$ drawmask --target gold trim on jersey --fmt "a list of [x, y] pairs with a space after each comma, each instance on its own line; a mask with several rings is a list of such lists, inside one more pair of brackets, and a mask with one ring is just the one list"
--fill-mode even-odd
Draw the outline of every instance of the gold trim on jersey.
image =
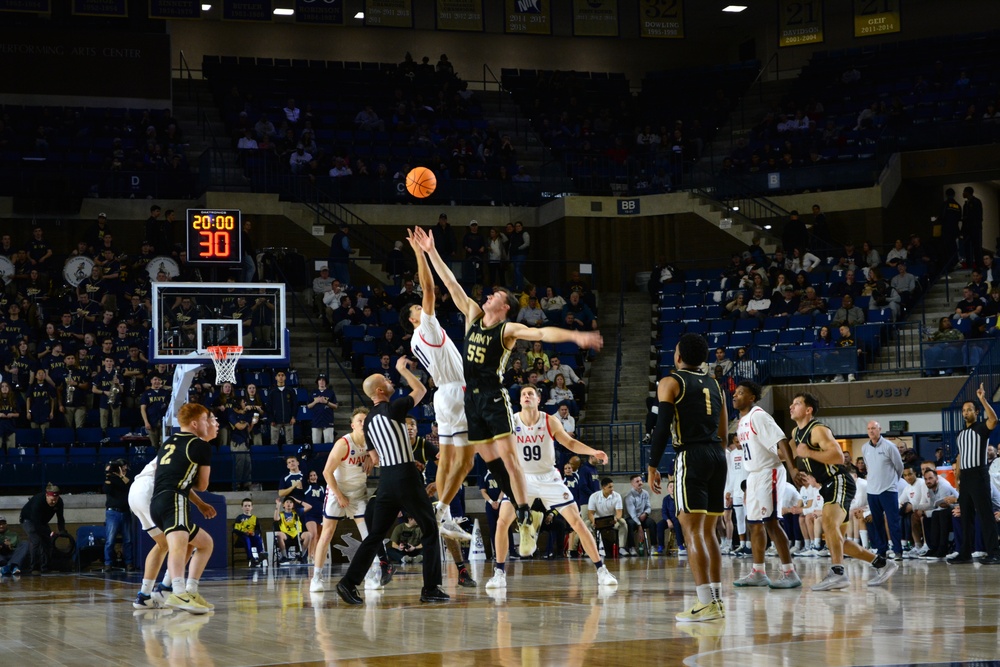
[[[819, 445], [814, 445], [811, 441], [811, 433], [815, 426], [826, 426], [825, 424], [813, 418], [802, 430], [797, 425], [792, 431], [792, 437], [796, 445], [801, 444], [805, 444], [810, 450], [816, 452], [823, 450]], [[804, 473], [814, 474], [813, 465], [822, 466], [823, 470], [829, 478], [841, 475], [841, 466], [828, 464], [805, 457], [796, 457], [802, 462], [805, 467]]]

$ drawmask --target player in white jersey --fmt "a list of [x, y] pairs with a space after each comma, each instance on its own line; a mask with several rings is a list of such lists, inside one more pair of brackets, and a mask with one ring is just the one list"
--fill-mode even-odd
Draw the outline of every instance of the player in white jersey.
[[434, 505], [440, 533], [445, 537], [466, 541], [472, 537], [450, 515], [450, 503], [462, 488], [464, 481], [472, 468], [476, 449], [469, 445], [467, 420], [465, 412], [465, 382], [462, 357], [456, 346], [441, 326], [435, 314], [435, 294], [433, 278], [423, 251], [415, 245], [411, 234], [410, 241], [416, 256], [419, 282], [423, 290], [422, 305], [412, 304], [401, 309], [400, 320], [404, 330], [411, 331], [411, 352], [433, 378], [437, 389], [432, 400], [439, 432], [440, 455], [435, 481], [439, 500]]
[[[735, 526], [739, 539], [739, 545], [731, 554], [737, 557], [751, 556], [750, 546], [746, 538], [747, 514], [744, 502], [744, 495], [745, 483], [748, 474], [743, 465], [744, 453], [735, 434], [731, 434], [727, 458], [728, 468], [726, 484], [726, 505], [732, 507]], [[726, 547], [731, 546], [728, 542]]]
[[[555, 440], [576, 454], [595, 456], [602, 465], [609, 461], [606, 453], [596, 450], [569, 436], [558, 419], [538, 410], [540, 396], [534, 386], [522, 386], [520, 397], [521, 411], [513, 415], [517, 451], [525, 473], [529, 505], [537, 498], [548, 509], [557, 509], [580, 537], [582, 545], [597, 569], [598, 586], [617, 586], [617, 580], [608, 570], [600, 556], [594, 536], [585, 526], [574, 498], [555, 465]], [[487, 589], [506, 588], [505, 560], [508, 550], [508, 529], [515, 519], [515, 510], [509, 499], [502, 496], [495, 537], [496, 562], [494, 575], [486, 584]], [[533, 512], [533, 524], [541, 521], [541, 513]], [[530, 552], [521, 552], [521, 556], [529, 556], [533, 550], [533, 544]]]
[[[340, 520], [348, 517], [353, 518], [357, 525], [363, 541], [368, 535], [365, 514], [368, 496], [367, 487], [367, 476], [371, 466], [364, 435], [364, 421], [369, 412], [367, 407], [359, 407], [353, 411], [351, 421], [351, 432], [337, 440], [327, 459], [323, 472], [327, 485], [323, 510], [323, 526], [316, 546], [313, 576], [310, 585], [310, 592], [321, 592], [325, 588], [322, 575], [328, 549]], [[372, 564], [378, 567], [378, 560]]]
[[[802, 584], [796, 572], [789, 549], [788, 539], [780, 525], [782, 514], [781, 497], [786, 481], [786, 471], [781, 459], [790, 462], [794, 460], [788, 440], [771, 415], [756, 405], [762, 391], [760, 385], [750, 381], [741, 381], [733, 395], [733, 405], [740, 415], [737, 434], [742, 453], [741, 462], [743, 471], [746, 475], [745, 503], [747, 520], [750, 525], [753, 565], [750, 573], [734, 582], [736, 587], [757, 586], [769, 586], [773, 588], [797, 588]], [[781, 562], [781, 576], [773, 581], [767, 577], [764, 564], [766, 544], [765, 531], [774, 545]]]
[[908, 551], [904, 553], [904, 558], [916, 558], [926, 555], [929, 549], [926, 544], [923, 528], [923, 522], [924, 512], [931, 507], [928, 489], [923, 479], [917, 476], [916, 472], [911, 468], [904, 468], [902, 475], [903, 487], [899, 495], [899, 506], [901, 515], [909, 516], [911, 524], [911, 534], [914, 546]]
[[[161, 584], [157, 584], [156, 580], [168, 552], [167, 541], [162, 531], [156, 527], [150, 515], [150, 504], [152, 497], [158, 457], [154, 457], [133, 480], [129, 490], [128, 500], [131, 511], [139, 519], [141, 528], [155, 541], [148, 553], [144, 565], [144, 573], [140, 591], [133, 603], [134, 608], [142, 610], [159, 608], [172, 591], [168, 572]], [[189, 499], [208, 520], [217, 515], [215, 509], [200, 499], [194, 491], [189, 491]], [[189, 559], [195, 547], [189, 546], [186, 560]]]
[[867, 483], [866, 479], [859, 477], [857, 469], [853, 466], [849, 466], [850, 473], [855, 481], [856, 489], [856, 494], [850, 506], [848, 536], [861, 544], [863, 548], [869, 549], [868, 525], [871, 520], [871, 511], [868, 504]]

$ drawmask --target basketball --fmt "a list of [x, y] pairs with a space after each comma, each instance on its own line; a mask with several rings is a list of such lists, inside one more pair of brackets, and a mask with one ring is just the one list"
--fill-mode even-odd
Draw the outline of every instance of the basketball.
[[437, 183], [435, 174], [429, 169], [424, 167], [416, 167], [409, 172], [406, 177], [406, 187], [408, 192], [413, 196], [417, 198], [425, 198], [431, 195], [434, 191]]

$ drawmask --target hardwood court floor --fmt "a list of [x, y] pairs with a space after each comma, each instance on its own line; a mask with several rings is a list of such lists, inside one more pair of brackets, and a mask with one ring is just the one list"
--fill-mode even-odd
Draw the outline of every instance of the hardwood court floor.
[[484, 590], [492, 563], [475, 563], [476, 589], [458, 589], [453, 565], [443, 588], [454, 597], [450, 604], [419, 604], [419, 566], [405, 566], [382, 594], [367, 593], [364, 607], [344, 606], [329, 583], [326, 594], [309, 595], [307, 568], [265, 572], [242, 569], [205, 576], [200, 591], [217, 606], [215, 614], [197, 617], [181, 612], [135, 612], [130, 603], [138, 587], [138, 576], [59, 575], [0, 580], [0, 654], [4, 667], [119, 665], [368, 665], [400, 667], [431, 665], [587, 665], [640, 667], [646, 665], [817, 666], [993, 663], [1000, 658], [1000, 567], [907, 562], [884, 588], [867, 588], [868, 567], [848, 560], [852, 586], [848, 591], [815, 593], [807, 589], [824, 575], [828, 559], [796, 560], [805, 588], [788, 591], [731, 588], [732, 580], [750, 568], [750, 561], [726, 559], [723, 572], [728, 617], [724, 621], [687, 625], [675, 624], [672, 615], [694, 602], [693, 587], [685, 562], [673, 557], [614, 561], [609, 564], [621, 583], [615, 592], [599, 593], [590, 561], [533, 561], [509, 564], [506, 596]]

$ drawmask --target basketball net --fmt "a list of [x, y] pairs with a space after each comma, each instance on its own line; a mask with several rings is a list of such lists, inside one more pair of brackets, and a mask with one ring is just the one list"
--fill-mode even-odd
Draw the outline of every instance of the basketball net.
[[239, 358], [244, 350], [243, 346], [237, 346], [226, 345], [222, 346], [211, 346], [207, 348], [213, 359], [216, 370], [216, 384], [220, 385], [226, 382], [235, 384], [235, 370]]

